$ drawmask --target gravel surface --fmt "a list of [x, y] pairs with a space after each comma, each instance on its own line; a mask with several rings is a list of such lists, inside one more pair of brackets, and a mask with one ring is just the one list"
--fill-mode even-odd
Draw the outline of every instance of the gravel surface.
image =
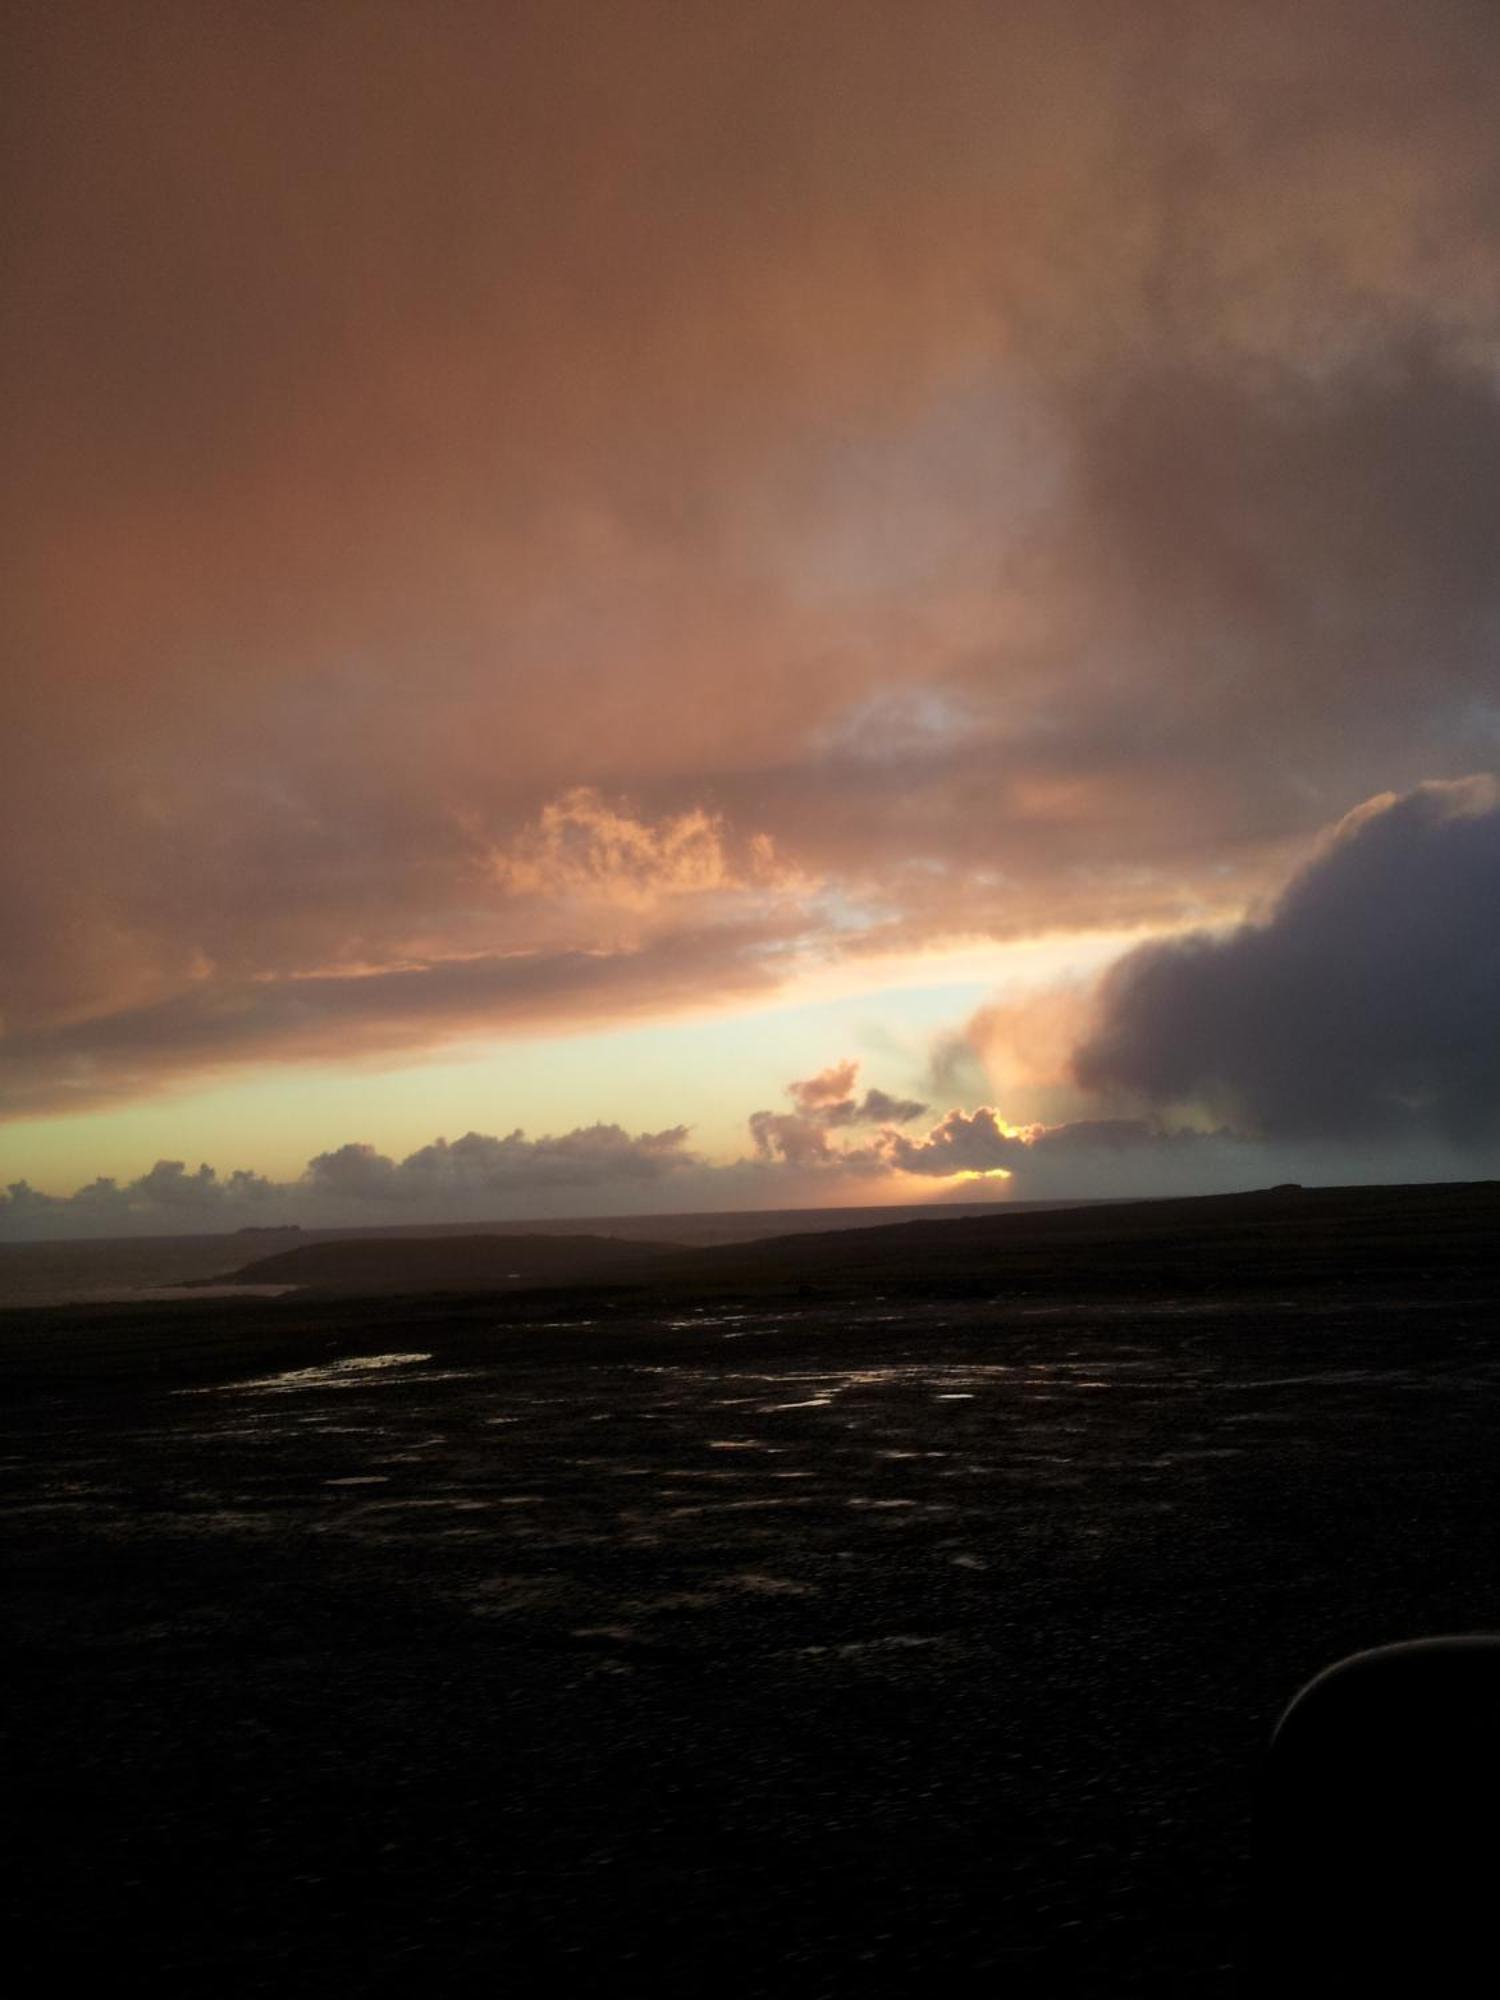
[[[1477, 1304], [1011, 1306], [913, 1301], [715, 1309], [591, 1324], [582, 1305], [538, 1306], [528, 1327], [492, 1325], [481, 1308], [326, 1306], [296, 1327], [260, 1305], [221, 1319], [212, 1352], [169, 1341], [98, 1393], [22, 1366], [0, 1447], [11, 1608], [6, 1685], [11, 1960], [29, 1994], [73, 1975], [201, 1994], [614, 1993], [631, 1978], [676, 1995], [1225, 1995], [1239, 1991], [1252, 1786], [1268, 1728], [1301, 1680], [1350, 1649], [1429, 1631], [1500, 1626], [1494, 1538], [1497, 1357], [1491, 1311]], [[151, 1322], [138, 1315], [119, 1351], [146, 1355]]]

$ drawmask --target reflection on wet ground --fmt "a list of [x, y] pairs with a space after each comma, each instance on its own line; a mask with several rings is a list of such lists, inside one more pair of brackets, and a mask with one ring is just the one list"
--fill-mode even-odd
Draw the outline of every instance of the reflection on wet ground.
[[429, 1362], [434, 1358], [428, 1353], [386, 1353], [340, 1359], [322, 1365], [292, 1370], [208, 1389], [195, 1389], [177, 1392], [197, 1395], [210, 1394], [289, 1393], [313, 1389], [347, 1386], [360, 1383], [389, 1369], [410, 1367]]
[[[579, 1991], [637, 1953], [726, 1993], [885, 1994], [922, 1980], [970, 1992], [1003, 1974], [1016, 1992], [1230, 1993], [1255, 1747], [1289, 1689], [1335, 1653], [1418, 1630], [1492, 1623], [1489, 1450], [1497, 1372], [1481, 1325], [1386, 1325], [1262, 1309], [1254, 1321], [1145, 1314], [1090, 1323], [914, 1312], [794, 1326], [744, 1313], [693, 1316], [680, 1360], [632, 1359], [628, 1334], [556, 1360], [543, 1337], [450, 1355], [427, 1323], [421, 1349], [378, 1349], [181, 1393], [166, 1384], [110, 1415], [50, 1411], [45, 1433], [9, 1424], [0, 1489], [21, 1562], [24, 1648], [68, 1671], [38, 1688], [40, 1741], [98, 1728], [98, 1754], [74, 1749], [81, 1865], [127, 1830], [141, 1871], [205, 1840], [235, 1877], [217, 1914], [266, 1989], [371, 1991], [339, 1972], [337, 1909], [354, 1903], [378, 1951], [408, 1955], [435, 1991], [488, 1966], [577, 1963]], [[151, 1947], [225, 1993], [262, 1989], [216, 1959], [212, 1927], [191, 1907]], [[695, 1921], [663, 1905], [664, 1878], [690, 1885]], [[206, 1817], [197, 1786], [207, 1756], [220, 1802]]]

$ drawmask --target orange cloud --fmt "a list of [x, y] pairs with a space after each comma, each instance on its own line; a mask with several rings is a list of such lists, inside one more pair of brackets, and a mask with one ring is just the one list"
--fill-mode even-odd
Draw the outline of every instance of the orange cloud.
[[1394, 0], [1231, 0], [1172, 16], [1141, 6], [865, 8], [523, 4], [140, 10], [86, 4], [22, 8], [14, 36], [28, 83], [9, 108], [14, 311], [4, 323], [7, 590], [0, 594], [0, 1083], [12, 1112], [104, 1101], [240, 1062], [423, 1046], [470, 1027], [616, 1018], [771, 988], [787, 965], [964, 938], [1234, 918], [1354, 801], [1494, 765], [1500, 409], [1497, 398], [1500, 16], [1477, 0], [1417, 11]]
[[572, 896], [645, 912], [672, 898], [799, 885], [792, 874], [778, 866], [773, 841], [759, 833], [741, 843], [742, 856], [733, 858], [722, 818], [697, 807], [649, 823], [606, 801], [593, 787], [576, 787], [544, 806], [536, 821], [519, 833], [508, 849], [496, 851], [491, 860], [496, 881], [508, 894], [538, 896]]

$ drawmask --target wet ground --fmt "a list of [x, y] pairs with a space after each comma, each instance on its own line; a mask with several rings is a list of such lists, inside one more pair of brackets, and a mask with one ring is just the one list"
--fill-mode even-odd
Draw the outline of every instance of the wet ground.
[[657, 1993], [1215, 1995], [1239, 1990], [1251, 1790], [1265, 1733], [1299, 1681], [1349, 1649], [1427, 1631], [1500, 1626], [1494, 1532], [1497, 1385], [1492, 1312], [1478, 1305], [1010, 1307], [975, 1302], [713, 1310], [591, 1326], [577, 1307], [501, 1329], [482, 1310], [322, 1308], [293, 1355], [269, 1307], [242, 1308], [208, 1364], [173, 1359], [89, 1396], [40, 1378], [3, 1423], [0, 1464], [12, 1597], [6, 1802], [17, 1851], [10, 1925], [36, 1991], [71, 1972], [205, 1994], [612, 1993], [636, 1978]]

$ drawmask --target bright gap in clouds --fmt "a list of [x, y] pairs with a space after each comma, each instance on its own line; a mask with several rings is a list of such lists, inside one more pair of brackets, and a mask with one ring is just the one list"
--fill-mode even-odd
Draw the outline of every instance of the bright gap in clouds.
[[[130, 1180], [162, 1157], [246, 1167], [275, 1179], [293, 1179], [320, 1150], [358, 1139], [398, 1158], [442, 1134], [524, 1128], [531, 1136], [613, 1121], [634, 1132], [688, 1123], [694, 1150], [719, 1160], [737, 1158], [747, 1150], [746, 1122], [752, 1110], [781, 1104], [787, 1083], [851, 1055], [862, 1062], [867, 1083], [923, 1096], [932, 1048], [986, 1001], [1090, 979], [1135, 941], [1133, 934], [1099, 933], [842, 961], [809, 971], [759, 1009], [700, 1014], [636, 1027], [468, 1046], [439, 1059], [387, 1068], [317, 1062], [245, 1072], [195, 1089], [168, 1092], [115, 1109], [0, 1127], [0, 1186], [21, 1177], [49, 1192], [66, 1192], [99, 1174]], [[1029, 1116], [1027, 1106], [1006, 1107], [1008, 1116]]]

